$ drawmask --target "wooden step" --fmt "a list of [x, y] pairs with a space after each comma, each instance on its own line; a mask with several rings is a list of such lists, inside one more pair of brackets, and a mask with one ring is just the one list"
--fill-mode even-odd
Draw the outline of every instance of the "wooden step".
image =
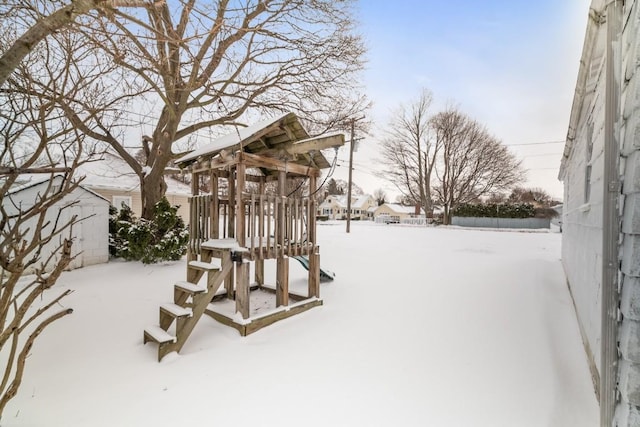
[[190, 261], [188, 264], [189, 267], [199, 270], [206, 271], [220, 270], [221, 266], [221, 264], [219, 260], [211, 260], [211, 262], [194, 261]]
[[191, 317], [192, 315], [192, 310], [189, 308], [182, 307], [176, 304], [170, 303], [165, 303], [160, 306], [160, 310], [166, 314], [170, 315], [174, 318]]
[[230, 238], [225, 239], [211, 239], [201, 243], [200, 247], [206, 250], [240, 250], [241, 248], [238, 243], [236, 239]]
[[201, 293], [206, 291], [206, 288], [200, 286], [196, 284], [184, 281], [180, 281], [175, 283], [175, 288], [184, 292], [191, 294], [196, 294]]
[[155, 342], [159, 344], [167, 343], [176, 341], [176, 337], [172, 336], [160, 327], [156, 325], [149, 327], [144, 329], [143, 342], [145, 344], [150, 341]]

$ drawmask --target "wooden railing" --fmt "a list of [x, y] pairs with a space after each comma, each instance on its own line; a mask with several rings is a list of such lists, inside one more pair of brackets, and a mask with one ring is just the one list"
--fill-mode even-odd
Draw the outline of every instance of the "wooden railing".
[[[236, 238], [240, 244], [248, 249], [251, 259], [277, 258], [284, 256], [308, 255], [315, 252], [315, 243], [308, 240], [308, 219], [315, 213], [313, 203], [307, 198], [286, 198], [278, 196], [250, 194], [243, 194], [241, 208], [237, 209], [234, 202], [230, 205], [226, 198], [215, 199], [211, 194], [190, 197], [190, 234], [189, 251], [194, 254], [200, 253], [200, 244], [208, 239], [229, 238]], [[244, 235], [238, 235], [236, 230], [244, 230]], [[244, 221], [240, 225], [237, 221]]]

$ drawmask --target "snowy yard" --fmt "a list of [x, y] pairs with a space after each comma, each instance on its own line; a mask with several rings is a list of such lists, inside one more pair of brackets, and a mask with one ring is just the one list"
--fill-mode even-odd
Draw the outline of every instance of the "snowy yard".
[[[158, 364], [155, 344], [142, 345], [142, 329], [157, 322], [159, 303], [171, 301], [173, 281], [184, 280], [184, 262], [152, 266], [115, 262], [65, 273], [57, 286], [75, 290], [65, 301], [75, 312], [47, 329], [35, 344], [19, 395], [6, 407], [2, 427], [25, 426], [189, 426], [193, 425], [244, 426], [527, 426], [585, 427], [598, 425], [598, 407], [560, 261], [560, 235], [555, 233], [527, 233], [435, 228], [420, 228], [353, 223], [351, 235], [344, 234], [344, 223], [318, 225], [322, 267], [336, 272], [336, 281], [321, 285], [324, 305], [242, 338], [236, 331], [204, 316], [179, 355], [171, 354]], [[291, 280], [305, 276], [303, 268], [291, 261]]]

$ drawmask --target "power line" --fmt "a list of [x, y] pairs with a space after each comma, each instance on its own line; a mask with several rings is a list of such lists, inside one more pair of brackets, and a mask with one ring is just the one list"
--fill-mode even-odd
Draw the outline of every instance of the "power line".
[[544, 153], [542, 154], [531, 154], [523, 155], [520, 157], [526, 158], [531, 157], [535, 157], [552, 156], [560, 156], [563, 154], [561, 153]]
[[514, 146], [521, 146], [540, 145], [560, 144], [565, 144], [565, 141], [547, 141], [545, 142], [538, 142], [524, 143], [508, 144], [504, 144], [509, 147]]

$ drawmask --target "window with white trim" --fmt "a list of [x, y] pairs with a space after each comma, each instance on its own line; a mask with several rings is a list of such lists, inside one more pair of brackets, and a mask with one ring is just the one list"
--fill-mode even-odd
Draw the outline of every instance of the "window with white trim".
[[122, 207], [122, 204], [124, 204], [130, 208], [132, 207], [132, 200], [131, 196], [113, 196], [113, 205], [119, 212]]

